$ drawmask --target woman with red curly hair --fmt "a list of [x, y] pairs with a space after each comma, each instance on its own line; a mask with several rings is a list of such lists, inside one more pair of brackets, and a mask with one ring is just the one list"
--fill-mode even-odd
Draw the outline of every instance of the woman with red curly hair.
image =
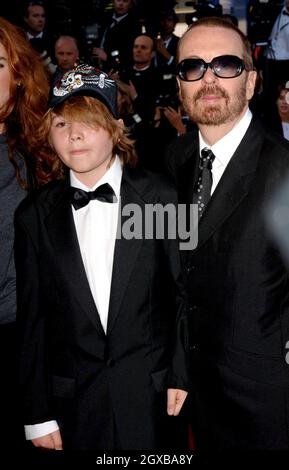
[[44, 68], [20, 29], [0, 17], [0, 198], [1, 202], [0, 215], [0, 372], [1, 376], [0, 399], [0, 433], [1, 451], [14, 447], [21, 433], [17, 431], [17, 353], [16, 330], [16, 285], [13, 250], [14, 240], [14, 229], [13, 222], [15, 209], [25, 196], [27, 191], [49, 180], [49, 158], [45, 148], [37, 136], [37, 132], [47, 105], [48, 89], [48, 80]]

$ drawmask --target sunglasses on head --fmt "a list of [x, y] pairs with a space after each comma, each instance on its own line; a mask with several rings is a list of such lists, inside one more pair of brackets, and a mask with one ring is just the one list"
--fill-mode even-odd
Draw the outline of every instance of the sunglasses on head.
[[234, 78], [240, 75], [244, 70], [248, 70], [243, 60], [237, 56], [231, 55], [224, 55], [213, 58], [210, 63], [206, 63], [203, 59], [199, 58], [188, 58], [183, 60], [178, 64], [177, 69], [177, 74], [180, 79], [184, 81], [196, 81], [202, 79], [206, 72], [209, 67], [216, 76], [220, 78]]

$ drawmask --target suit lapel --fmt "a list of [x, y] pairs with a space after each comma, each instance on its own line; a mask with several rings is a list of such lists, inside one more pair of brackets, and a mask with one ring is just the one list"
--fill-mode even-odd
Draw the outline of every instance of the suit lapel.
[[[258, 161], [263, 140], [263, 131], [261, 126], [253, 119], [244, 137], [228, 165], [222, 177], [211, 198], [204, 214], [199, 224], [197, 250], [204, 244], [225, 221], [239, 205], [250, 189]], [[192, 204], [192, 198], [193, 188], [196, 182], [198, 171], [199, 147], [197, 137], [194, 142], [185, 149], [185, 161], [177, 170], [178, 174], [177, 178], [178, 182], [179, 199], [179, 203]], [[184, 250], [180, 253], [185, 262], [189, 252]]]
[[[107, 334], [111, 332], [120, 309], [137, 257], [143, 243], [143, 239], [126, 239], [122, 235], [116, 239], [114, 255], [113, 269], [111, 287]], [[141, 197], [145, 191], [146, 179], [138, 178], [135, 170], [135, 177], [132, 177], [128, 169], [124, 168], [123, 177], [121, 187], [121, 205], [120, 212], [125, 205], [130, 204], [134, 204], [138, 206], [144, 215], [145, 200]], [[119, 227], [123, 227], [124, 222], [127, 220], [126, 216], [120, 213], [119, 220]]]
[[74, 296], [82, 310], [85, 312], [100, 334], [105, 335], [100, 321], [99, 316], [89, 285], [86, 275], [79, 246], [74, 222], [72, 213], [72, 209], [68, 199], [67, 184], [60, 197], [45, 220], [48, 234], [51, 240], [52, 245], [56, 252], [56, 258], [62, 272], [63, 277], [70, 286], [71, 296]]
[[261, 148], [263, 141], [262, 130], [258, 124], [252, 122], [239, 146], [230, 161], [225, 171], [210, 200], [202, 219], [199, 224], [198, 243], [197, 250], [203, 245], [236, 209], [248, 193], [251, 187], [258, 162]]

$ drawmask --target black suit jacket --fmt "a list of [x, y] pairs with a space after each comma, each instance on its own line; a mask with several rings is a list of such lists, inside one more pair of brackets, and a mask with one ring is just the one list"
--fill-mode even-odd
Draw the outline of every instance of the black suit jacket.
[[125, 67], [129, 66], [132, 62], [132, 52], [134, 39], [141, 34], [141, 27], [136, 16], [133, 12], [129, 12], [127, 16], [110, 28], [110, 26], [113, 22], [112, 17], [109, 18], [104, 29], [102, 34], [99, 34], [102, 38], [105, 33], [105, 39], [103, 47], [108, 56], [106, 67], [109, 71], [114, 65], [111, 54], [115, 50], [119, 51], [119, 59], [122, 66]]
[[[172, 303], [170, 292], [181, 293], [180, 265], [176, 240], [116, 239], [108, 320], [107, 334], [104, 333], [85, 273], [68, 196], [68, 182], [57, 181], [43, 188], [36, 197], [32, 196], [21, 204], [16, 215], [16, 260], [18, 295], [18, 322], [21, 340], [21, 390], [24, 400], [24, 424], [33, 424], [54, 419], [60, 424], [65, 449], [153, 449], [159, 446], [166, 413], [166, 390], [167, 385], [188, 388], [182, 345], [174, 342], [176, 313], [176, 303]], [[136, 204], [144, 211], [145, 204], [176, 202], [176, 194], [165, 179], [125, 169], [121, 187], [121, 205]], [[181, 313], [181, 296], [177, 303]]]
[[[210, 200], [199, 226], [198, 246], [194, 251], [183, 253], [183, 265], [189, 297], [189, 307], [188, 311], [193, 392], [192, 396], [193, 424], [198, 448], [289, 449], [289, 393], [289, 366], [285, 360], [287, 342], [289, 338], [289, 291], [288, 272], [281, 259], [277, 248], [270, 238], [264, 219], [264, 206], [289, 167], [289, 148], [285, 140], [264, 131], [259, 122], [253, 121], [227, 167]], [[169, 166], [177, 181], [180, 203], [192, 203], [192, 190], [196, 180], [199, 154], [198, 134], [187, 134], [173, 145], [170, 151]]]
[[170, 72], [174, 74], [176, 73], [176, 60], [177, 48], [179, 40], [179, 37], [173, 34], [171, 40], [168, 45], [167, 50], [174, 58], [171, 64], [169, 66], [168, 64], [164, 57], [160, 53], [156, 52], [156, 57], [155, 62], [157, 67], [162, 69], [163, 73]]

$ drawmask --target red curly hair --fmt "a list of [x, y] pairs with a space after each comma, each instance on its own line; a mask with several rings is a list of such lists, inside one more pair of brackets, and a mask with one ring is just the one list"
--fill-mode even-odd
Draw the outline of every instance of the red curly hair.
[[0, 109], [0, 122], [4, 123], [4, 127], [7, 137], [9, 158], [15, 169], [17, 179], [20, 185], [26, 187], [26, 182], [21, 179], [19, 169], [14, 158], [15, 151], [31, 156], [33, 159], [37, 181], [39, 185], [46, 183], [53, 177], [51, 170], [50, 152], [44, 142], [39, 141], [38, 130], [47, 109], [47, 105], [49, 89], [49, 83], [47, 74], [39, 56], [33, 49], [26, 38], [25, 34], [23, 30], [13, 25], [5, 19], [0, 16], [0, 41], [6, 52], [11, 76], [10, 89], [10, 98]]

